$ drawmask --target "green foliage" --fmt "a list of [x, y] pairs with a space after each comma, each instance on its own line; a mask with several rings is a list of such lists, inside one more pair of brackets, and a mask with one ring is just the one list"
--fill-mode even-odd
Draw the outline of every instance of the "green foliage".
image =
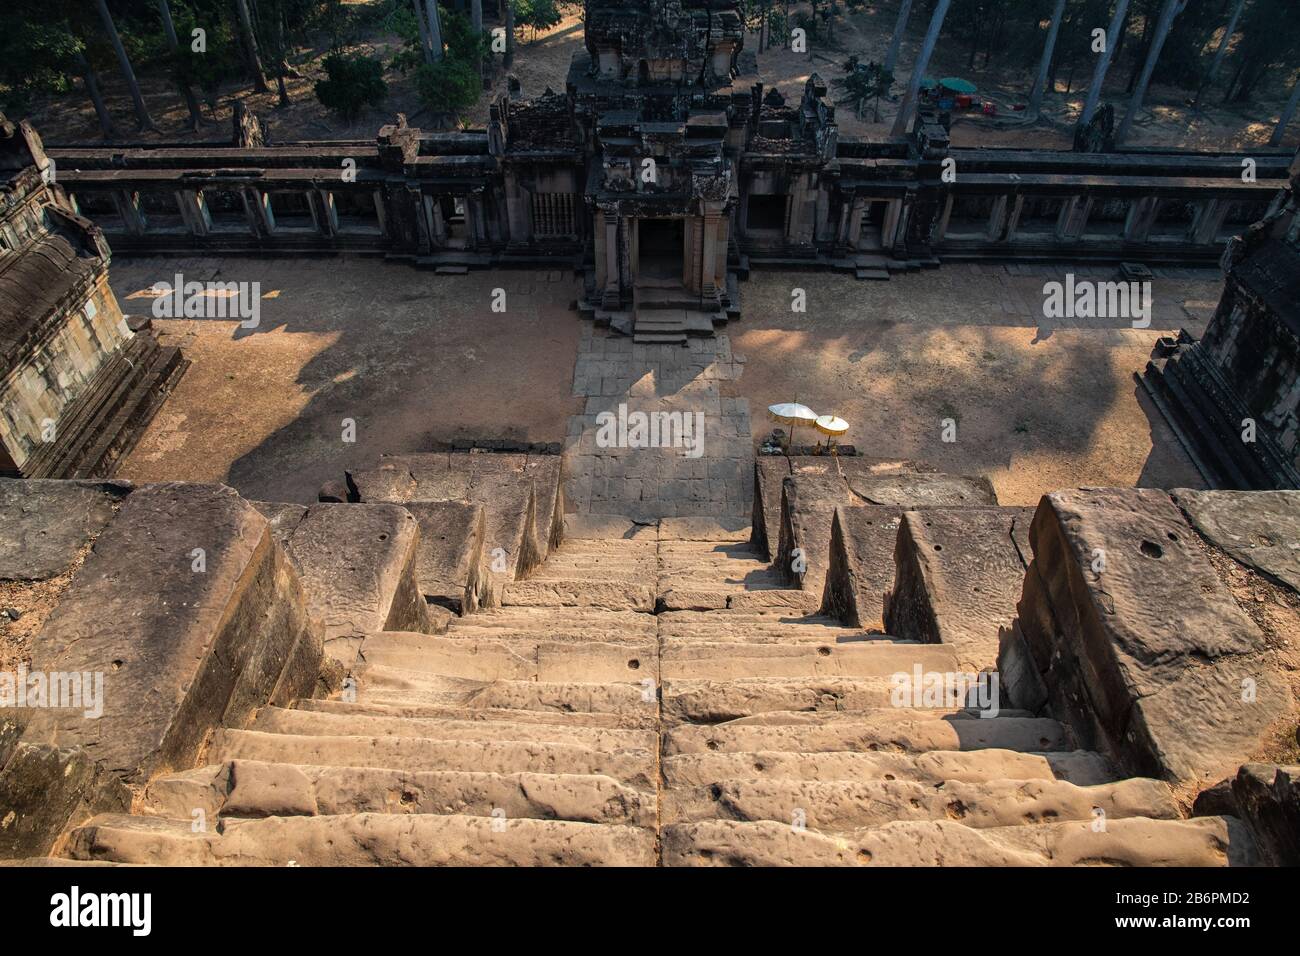
[[535, 40], [537, 32], [546, 30], [559, 24], [563, 17], [555, 0], [508, 0], [512, 3], [515, 13], [515, 22], [517, 27], [531, 28]]
[[483, 87], [475, 63], [447, 57], [438, 63], [421, 65], [415, 72], [416, 89], [423, 104], [436, 113], [457, 115], [476, 103]]
[[378, 106], [386, 96], [388, 89], [383, 77], [383, 65], [378, 59], [364, 56], [350, 56], [334, 53], [326, 57], [323, 63], [328, 78], [315, 83], [315, 95], [320, 102], [346, 122], [353, 122], [359, 117], [366, 106]]
[[880, 122], [878, 106], [879, 98], [887, 93], [894, 80], [894, 75], [880, 64], [873, 61], [862, 63], [857, 55], [852, 55], [844, 64], [845, 76], [832, 80], [832, 86], [841, 91], [842, 95], [836, 102], [840, 104], [853, 106], [856, 112], [860, 117], [866, 104], [872, 101], [875, 121]]
[[[199, 88], [210, 108], [215, 109], [221, 85], [236, 78], [240, 74], [241, 64], [236, 38], [231, 23], [211, 14], [196, 16], [193, 12], [177, 5], [172, 14], [180, 46], [172, 61], [173, 74], [179, 82]], [[204, 30], [205, 49], [202, 53], [193, 49], [195, 28]]]

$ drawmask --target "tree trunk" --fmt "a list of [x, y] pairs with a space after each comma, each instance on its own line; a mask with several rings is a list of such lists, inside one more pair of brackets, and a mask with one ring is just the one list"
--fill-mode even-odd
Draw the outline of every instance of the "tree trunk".
[[[163, 24], [165, 37], [170, 51], [175, 58], [179, 55], [179, 42], [170, 12], [168, 0], [157, 0], [160, 15]], [[189, 84], [178, 78], [177, 85], [184, 99], [191, 118], [190, 127], [192, 131], [198, 130], [202, 124], [203, 120], [198, 100]]]
[[[1131, 94], [1134, 90], [1140, 70], [1149, 56], [1152, 45], [1150, 36], [1151, 32], [1151, 16], [1148, 14], [1143, 16], [1143, 29], [1141, 39], [1141, 54], [1135, 62], [1126, 85], [1125, 92]], [[1123, 37], [1127, 35], [1127, 31], [1121, 31], [1121, 48], [1116, 51], [1117, 60], [1122, 48]]]
[[437, 4], [437, 0], [426, 0], [426, 6], [430, 44], [430, 50], [431, 62], [435, 63], [441, 61], [444, 55], [441, 28]]
[[260, 56], [247, 0], [235, 0], [244, 41], [246, 53], [249, 61], [249, 66], [254, 75], [254, 85], [256, 92], [261, 93], [269, 92], [269, 87], [263, 65]]
[[1091, 83], [1089, 87], [1084, 109], [1079, 118], [1077, 128], [1081, 129], [1091, 121], [1099, 103], [1103, 83], [1110, 64], [1113, 51], [1128, 8], [1129, 0], [1118, 0], [1107, 35], [1105, 49], [1098, 57]]
[[140, 130], [158, 131], [148, 111], [130, 61], [106, 4], [106, 0], [96, 0], [97, 7], [106, 32], [113, 47], [132, 96], [134, 110]]
[[894, 72], [902, 41], [906, 28], [912, 6], [913, 0], [902, 0], [897, 20], [885, 60], [884, 67], [886, 71]]
[[1300, 103], [1300, 79], [1297, 79], [1289, 99], [1281, 114], [1279, 121], [1269, 141], [1269, 145], [1275, 147], [1281, 145], [1287, 127], [1294, 116]]
[[1223, 35], [1210, 66], [1198, 89], [1192, 105], [1193, 109], [1197, 109], [1202, 95], [1212, 83], [1224, 60], [1231, 38], [1234, 33], [1245, 4], [1245, 0], [1237, 0], [1234, 10]]
[[[906, 135], [912, 113], [915, 109], [921, 82], [936, 44], [945, 17], [951, 4], [951, 0], [938, 0], [927, 31], [920, 54], [910, 76], [906, 94], [891, 131], [891, 135], [896, 137]], [[1126, 4], [1127, 0], [1120, 0]]]
[[513, 59], [515, 51], [515, 13], [512, 0], [503, 0], [505, 7], [505, 19], [506, 41], [505, 64], [509, 68], [513, 63]]
[[75, 62], [85, 84], [87, 93], [92, 102], [105, 139], [110, 140], [117, 138], [118, 132], [105, 105], [95, 71], [82, 51], [78, 50], [75, 55]]
[[418, 30], [422, 56], [427, 65], [433, 62], [431, 53], [430, 38], [422, 0], [414, 0], [414, 11]]
[[1185, 9], [1187, 0], [1165, 0], [1136, 89], [1115, 138], [1117, 146], [1125, 140], [1140, 109], [1161, 51], [1170, 31], [1175, 17]]
[[1067, 0], [1057, 0], [1049, 27], [1047, 38], [1045, 42], [1036, 79], [1032, 89], [1028, 106], [1028, 117], [1031, 121], [1038, 118], [1044, 93], [1047, 86], [1048, 75]]
[[[476, 37], [481, 37], [483, 32], [483, 17], [482, 0], [470, 0], [471, 16], [471, 29]], [[483, 77], [483, 67], [481, 53], [475, 53], [475, 66], [481, 85]]]
[[289, 71], [287, 60], [286, 29], [284, 8], [280, 7], [276, 21], [276, 73], [279, 101], [279, 107], [285, 108], [291, 105], [285, 82], [285, 78]]

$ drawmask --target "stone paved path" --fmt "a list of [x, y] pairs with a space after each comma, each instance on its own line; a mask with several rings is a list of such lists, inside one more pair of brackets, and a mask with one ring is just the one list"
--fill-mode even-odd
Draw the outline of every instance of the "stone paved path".
[[[752, 501], [753, 452], [748, 401], [728, 394], [744, 369], [744, 357], [732, 353], [728, 336], [690, 340], [688, 347], [633, 344], [632, 340], [588, 325], [583, 331], [575, 371], [574, 394], [587, 397], [584, 413], [571, 417], [565, 446], [568, 507], [581, 513], [620, 514], [645, 519], [682, 516], [747, 517]], [[655, 430], [638, 435], [636, 413], [658, 417]], [[696, 422], [703, 422], [703, 444], [696, 442]], [[660, 447], [643, 447], [653, 438]]]

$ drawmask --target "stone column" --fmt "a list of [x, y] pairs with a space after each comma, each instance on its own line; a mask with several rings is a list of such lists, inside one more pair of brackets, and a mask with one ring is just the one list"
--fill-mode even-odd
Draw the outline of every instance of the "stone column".
[[701, 263], [700, 295], [708, 299], [717, 295], [717, 237], [719, 216], [716, 210], [710, 209], [705, 211], [701, 219], [703, 236]]
[[1006, 214], [1008, 203], [1008, 198], [1005, 194], [995, 198], [990, 214], [986, 231], [986, 238], [991, 241], [997, 241], [1001, 239], [1006, 222]]
[[602, 304], [605, 308], [618, 308], [620, 296], [620, 269], [618, 251], [618, 215], [613, 212], [604, 212], [604, 241], [605, 279]]

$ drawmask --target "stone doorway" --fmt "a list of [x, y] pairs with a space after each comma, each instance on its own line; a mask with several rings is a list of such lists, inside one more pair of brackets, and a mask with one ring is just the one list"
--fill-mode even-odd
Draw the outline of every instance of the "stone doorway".
[[643, 218], [638, 221], [637, 251], [638, 255], [637, 279], [670, 280], [679, 283], [684, 282], [683, 269], [685, 241], [684, 218]]

